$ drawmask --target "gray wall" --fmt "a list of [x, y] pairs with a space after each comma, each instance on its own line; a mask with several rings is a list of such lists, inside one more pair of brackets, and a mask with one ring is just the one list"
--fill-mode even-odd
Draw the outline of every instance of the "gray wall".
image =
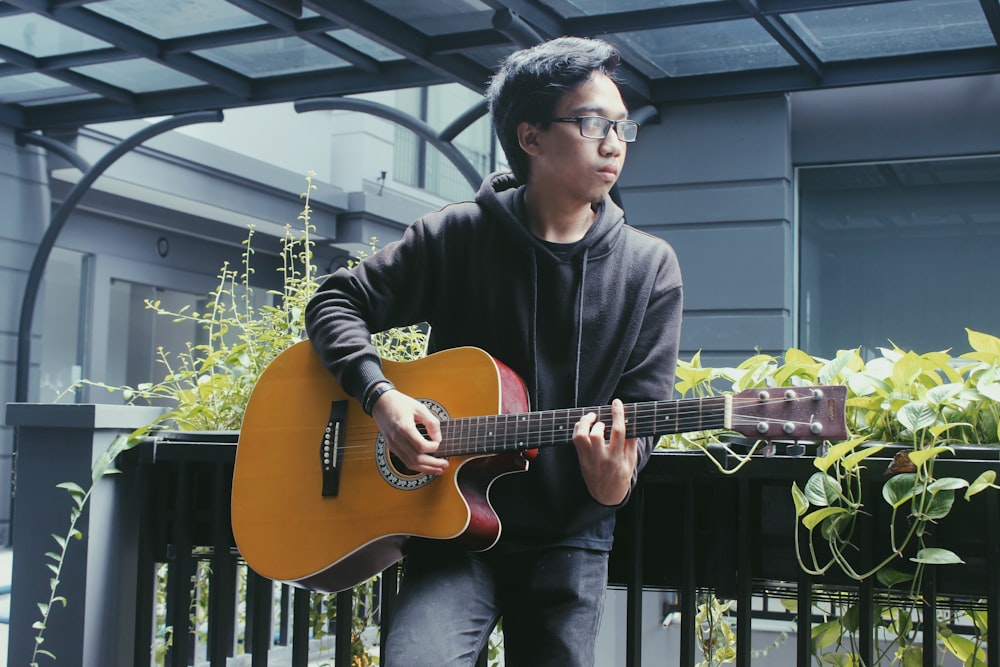
[[996, 121], [1000, 115], [1000, 75], [984, 76], [796, 93], [791, 96], [792, 159], [795, 166], [822, 164], [978, 155], [1000, 153], [1000, 130]]
[[[3, 296], [0, 306], [0, 407], [14, 400], [18, 325], [20, 316], [21, 298], [35, 248], [42, 236], [49, 217], [49, 208], [45, 160], [38, 149], [17, 146], [12, 131], [0, 125], [0, 286]], [[0, 421], [0, 546], [8, 544], [10, 539], [10, 506], [7, 481], [11, 477], [13, 438], [13, 430]]]
[[[685, 314], [681, 346], [682, 360], [701, 350], [705, 365], [724, 365], [739, 362], [758, 351], [779, 354], [798, 344], [797, 257], [795, 169], [802, 166], [1000, 154], [1000, 75], [803, 92], [764, 98], [671, 107], [661, 110], [660, 121], [640, 129], [640, 140], [631, 146], [620, 186], [629, 222], [667, 239], [678, 252], [685, 280]], [[840, 270], [850, 275], [853, 260], [847, 255]], [[963, 331], [956, 331], [956, 344], [961, 344]]]
[[702, 349], [704, 364], [723, 365], [745, 359], [757, 348], [765, 352], [782, 352], [793, 340], [794, 305], [793, 238], [793, 202], [789, 103], [784, 95], [760, 99], [674, 107], [662, 111], [660, 123], [642, 127], [639, 140], [629, 150], [621, 188], [629, 222], [669, 240], [679, 255], [685, 282], [685, 309], [680, 358], [687, 359]]

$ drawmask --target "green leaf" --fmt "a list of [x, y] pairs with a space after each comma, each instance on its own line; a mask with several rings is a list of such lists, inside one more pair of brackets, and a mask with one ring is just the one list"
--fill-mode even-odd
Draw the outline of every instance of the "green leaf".
[[923, 515], [931, 520], [935, 520], [943, 518], [948, 515], [953, 505], [955, 496], [954, 491], [949, 490], [945, 490], [932, 494], [930, 503], [924, 510]]
[[890, 567], [882, 567], [876, 574], [877, 580], [886, 587], [891, 587], [897, 584], [912, 581], [915, 575], [909, 573], [905, 573]]
[[969, 343], [971, 348], [978, 352], [984, 352], [996, 357], [1000, 357], [1000, 338], [966, 328]]
[[902, 667], [922, 667], [923, 663], [923, 655], [921, 647], [909, 646], [903, 651], [902, 660]]
[[86, 495], [86, 491], [78, 484], [71, 482], [64, 482], [56, 485], [57, 488], [61, 488], [67, 490], [73, 497], [81, 497]]
[[909, 453], [909, 457], [912, 463], [918, 467], [920, 467], [928, 460], [943, 452], [949, 452], [954, 451], [949, 447], [940, 446], [922, 450], [916, 450]]
[[847, 513], [847, 509], [840, 507], [825, 507], [809, 514], [802, 519], [802, 523], [808, 530], [812, 530], [823, 521], [830, 517]]
[[946, 635], [943, 632], [941, 638], [944, 644], [951, 653], [964, 662], [974, 657], [979, 660], [985, 660], [985, 653], [974, 642], [963, 636], [953, 633]]
[[842, 488], [839, 482], [834, 478], [822, 472], [818, 472], [813, 474], [807, 482], [804, 491], [806, 497], [811, 504], [820, 507], [825, 507], [839, 500], [842, 496]]
[[918, 563], [937, 565], [950, 564], [960, 564], [965, 563], [958, 555], [948, 549], [938, 548], [925, 548], [919, 550], [916, 556], [909, 560]]
[[860, 609], [858, 605], [851, 605], [841, 618], [841, 624], [847, 632], [853, 633], [857, 632], [860, 625]]
[[911, 401], [900, 408], [897, 413], [897, 419], [904, 427], [913, 432], [933, 425], [937, 420], [936, 414], [932, 407], [927, 403], [923, 401]]
[[841, 634], [841, 627], [838, 620], [831, 620], [813, 627], [811, 632], [813, 647], [813, 652], [817, 653], [823, 649], [833, 645], [839, 638]]
[[992, 470], [987, 470], [980, 474], [974, 482], [970, 486], [965, 495], [965, 499], [967, 500], [972, 496], [977, 494], [991, 487], [994, 483], [996, 479], [996, 472]]
[[883, 486], [883, 497], [890, 506], [897, 508], [912, 498], [916, 491], [916, 475], [913, 473], [902, 473], [890, 477]]
[[952, 477], [938, 478], [928, 486], [928, 490], [934, 493], [944, 490], [956, 490], [968, 487], [969, 483], [965, 479]]
[[844, 459], [842, 463], [843, 467], [848, 470], [853, 470], [857, 468], [861, 461], [879, 452], [886, 446], [882, 444], [877, 444], [865, 448], [852, 454]]
[[831, 447], [826, 455], [821, 457], [817, 456], [814, 460], [814, 465], [823, 472], [827, 472], [831, 466], [849, 454], [860, 444], [865, 441], [861, 437], [843, 442], [837, 444]]
[[796, 516], [801, 517], [808, 511], [809, 503], [804, 493], [799, 488], [795, 482], [793, 482], [791, 490]]

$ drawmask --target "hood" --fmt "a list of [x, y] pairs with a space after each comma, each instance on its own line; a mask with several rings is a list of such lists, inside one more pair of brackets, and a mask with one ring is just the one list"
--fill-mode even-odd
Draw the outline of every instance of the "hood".
[[[534, 248], [538, 257], [548, 258], [552, 261], [560, 261], [541, 240], [531, 233], [526, 224], [525, 191], [525, 186], [518, 182], [511, 172], [496, 172], [485, 179], [474, 200], [486, 210], [497, 224], [508, 225], [511, 233], [522, 238], [526, 245]], [[576, 259], [585, 251], [591, 260], [599, 258], [610, 251], [625, 222], [624, 212], [612, 200], [610, 196], [606, 195], [595, 207], [596, 214], [593, 224], [577, 245], [571, 261]]]

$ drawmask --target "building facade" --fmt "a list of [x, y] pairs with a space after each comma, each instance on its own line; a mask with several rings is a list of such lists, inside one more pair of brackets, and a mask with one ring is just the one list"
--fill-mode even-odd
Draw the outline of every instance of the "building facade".
[[[620, 187], [629, 223], [669, 240], [681, 259], [687, 293], [681, 357], [701, 351], [704, 364], [731, 365], [758, 351], [779, 355], [790, 346], [827, 358], [842, 348], [896, 344], [921, 351], [965, 346], [964, 327], [1000, 334], [991, 258], [1000, 247], [1000, 136], [994, 124], [1000, 108], [1000, 76], [983, 76], [811, 91], [663, 108], [631, 147]], [[57, 240], [33, 319], [30, 400], [48, 402], [81, 377], [116, 385], [156, 379], [155, 347], [191, 339], [192, 332], [157, 323], [143, 306], [144, 298], [195, 304], [213, 289], [222, 263], [239, 264], [249, 223], [254, 225], [258, 281], [268, 289], [285, 223], [295, 225], [307, 171], [316, 171], [313, 220], [318, 232], [317, 266], [331, 270], [368, 246], [371, 237], [388, 242], [421, 213], [475, 192], [471, 184], [424, 142], [382, 119], [347, 111], [297, 112], [289, 105], [229, 111], [222, 122], [192, 125], [157, 136], [113, 164], [78, 205]], [[21, 299], [34, 254], [51, 216], [81, 176], [79, 169], [38, 146], [24, 145], [12, 130], [0, 127], [0, 272], [8, 297], [0, 314], [0, 400], [7, 404], [13, 396]], [[383, 93], [370, 99], [411, 112], [439, 129], [477, 102], [475, 95], [461, 88]], [[85, 128], [72, 136], [58, 137], [92, 165], [117, 143], [146, 125], [138, 121]], [[455, 141], [477, 170], [485, 172], [502, 164], [483, 118]], [[14, 434], [5, 426], [0, 431], [0, 480], [10, 476]], [[0, 499], [0, 541], [9, 542], [9, 508]], [[120, 400], [86, 391], [60, 400]]]

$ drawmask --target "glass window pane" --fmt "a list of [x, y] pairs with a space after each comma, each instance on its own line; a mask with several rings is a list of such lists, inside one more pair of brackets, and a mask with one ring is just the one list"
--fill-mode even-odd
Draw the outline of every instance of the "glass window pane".
[[931, 52], [996, 45], [978, 0], [912, 0], [907, 2], [894, 2], [790, 14], [785, 17], [789, 25], [807, 45], [824, 61], [836, 61]]
[[401, 55], [390, 49], [358, 33], [351, 30], [338, 30], [325, 33], [330, 37], [344, 44], [381, 62], [397, 61], [404, 59]]
[[600, 15], [618, 12], [623, 12], [681, 6], [697, 4], [712, 4], [703, 0], [542, 0], [543, 3], [563, 15], [567, 16], [590, 15]]
[[64, 98], [72, 98], [79, 95], [88, 95], [85, 91], [42, 74], [33, 73], [13, 76], [0, 77], [0, 103], [22, 103], [28, 101], [49, 101]]
[[39, 356], [40, 368], [37, 387], [29, 389], [35, 400], [46, 403], [56, 401], [67, 403], [80, 402], [81, 392], [66, 392], [82, 377], [83, 343], [81, 322], [85, 320], [86, 314], [83, 304], [88, 303], [87, 294], [89, 290], [86, 273], [86, 257], [83, 253], [59, 248], [53, 248], [43, 277], [38, 305], [35, 316], [35, 332], [41, 332]]
[[862, 346], [867, 349], [894, 344], [924, 353], [963, 345], [966, 327], [994, 334], [1000, 333], [1000, 285], [996, 278], [996, 249], [1000, 243], [1000, 157], [803, 168], [798, 171], [800, 248], [800, 345], [808, 352], [829, 358], [839, 350]]
[[478, 0], [436, 0], [432, 2], [415, 2], [411, 0], [369, 0], [370, 4], [426, 34], [431, 35], [475, 30], [492, 29], [493, 8]]
[[[179, 370], [184, 366], [179, 355], [187, 353], [189, 344], [195, 346], [209, 343], [208, 335], [203, 326], [188, 320], [177, 321], [171, 316], [158, 314], [146, 306], [146, 301], [158, 301], [163, 309], [175, 313], [187, 305], [191, 311], [203, 313], [207, 310], [208, 296], [114, 279], [110, 287], [110, 319], [108, 347], [107, 385], [136, 387], [143, 383], [162, 381], [168, 372], [158, 352], [162, 348], [172, 368]], [[273, 297], [264, 289], [252, 291], [250, 301], [254, 310], [273, 303]], [[226, 336], [227, 343], [232, 346], [238, 343], [239, 331], [231, 331]], [[122, 402], [122, 396], [116, 393], [105, 399], [111, 402]], [[90, 398], [98, 398], [93, 391]]]
[[[739, 20], [695, 25], [688, 25], [622, 34], [622, 41], [647, 58], [652, 66], [646, 73], [651, 76], [667, 75], [676, 77], [732, 71], [741, 71], [795, 65], [794, 59], [754, 20]], [[643, 62], [636, 62], [637, 66], [642, 67]]]
[[350, 64], [331, 53], [295, 38], [281, 38], [281, 39], [241, 44], [197, 51], [195, 53], [222, 66], [232, 69], [246, 76], [255, 78], [310, 71], [331, 68], [346, 67]]
[[229, 3], [216, 0], [106, 0], [85, 5], [88, 9], [159, 39], [167, 39], [265, 24], [263, 20]]
[[44, 57], [99, 49], [112, 46], [106, 42], [36, 14], [19, 14], [0, 18], [0, 43], [8, 47], [28, 54], [35, 57]]
[[72, 68], [81, 74], [135, 93], [144, 93], [176, 88], [192, 87], [205, 84], [200, 80], [154, 62], [141, 59], [132, 59], [122, 61], [103, 63]]

